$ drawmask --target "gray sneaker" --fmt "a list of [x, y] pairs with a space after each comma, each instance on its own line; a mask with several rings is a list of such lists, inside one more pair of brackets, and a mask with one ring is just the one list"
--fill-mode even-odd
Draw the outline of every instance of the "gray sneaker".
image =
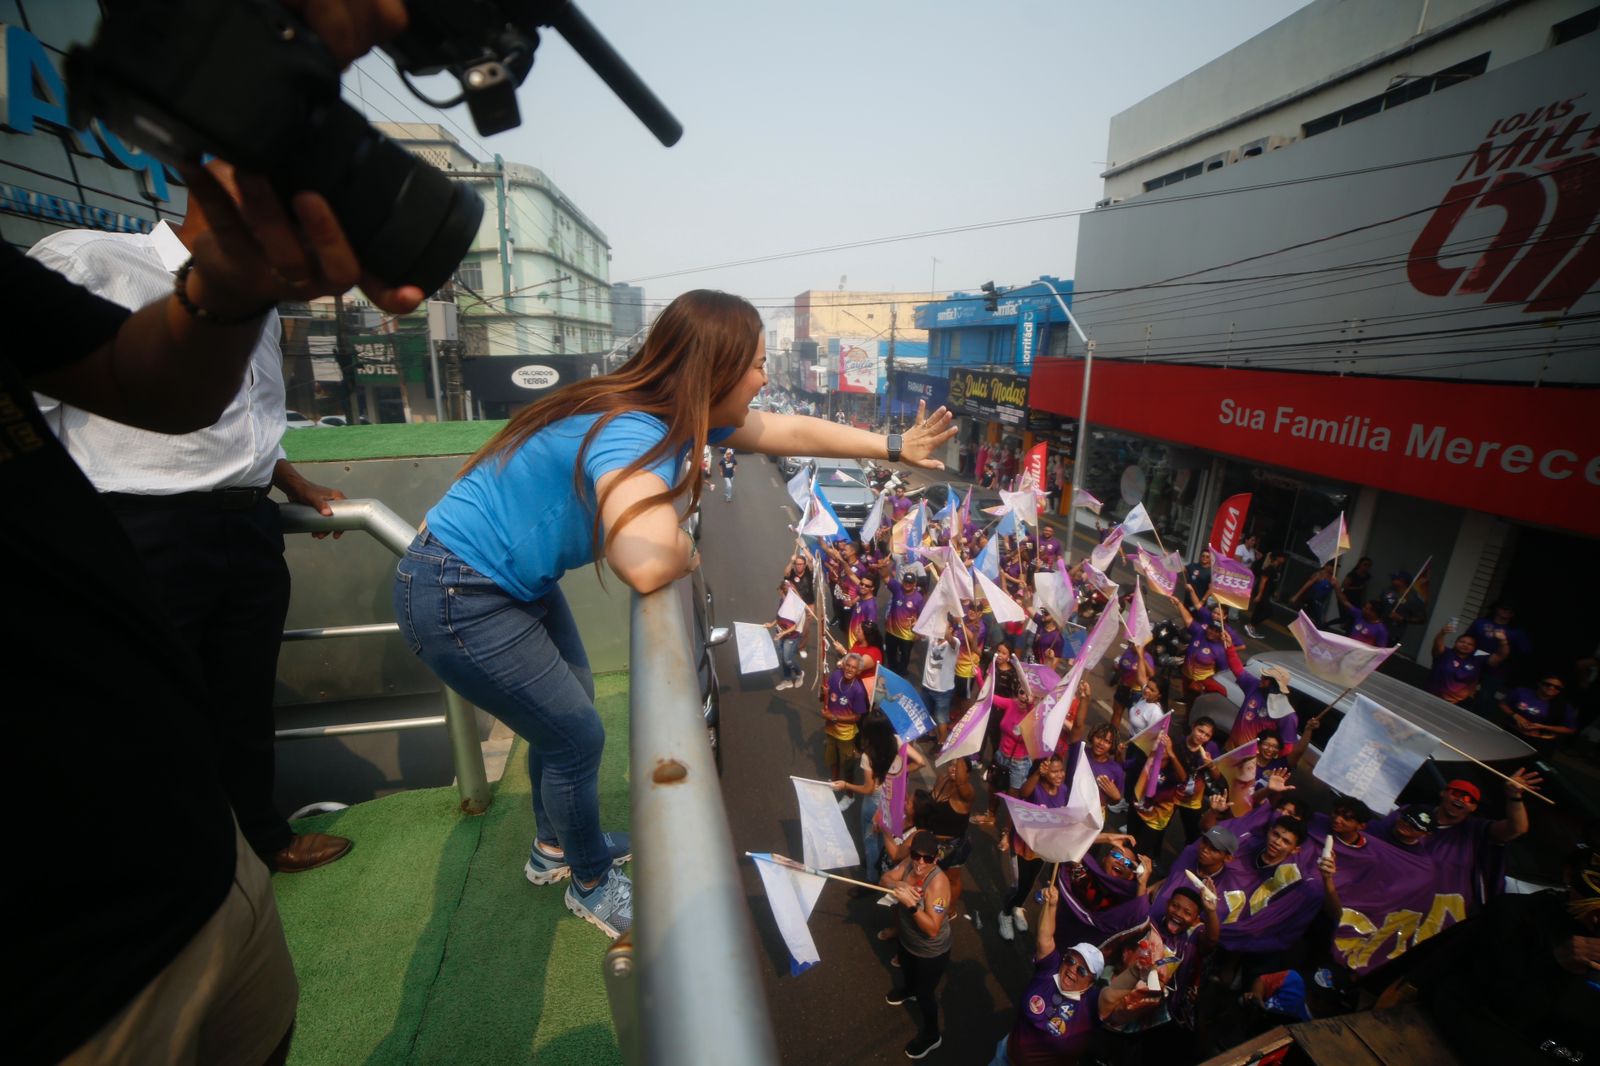
[[[533, 884], [540, 885], [556, 883], [570, 876], [572, 870], [564, 858], [557, 858], [543, 854], [536, 841], [530, 850], [530, 857], [524, 868], [525, 877]], [[631, 859], [631, 838], [627, 832], [602, 832], [602, 838], [609, 851], [613, 866], [620, 866]]]
[[632, 891], [631, 880], [618, 870], [612, 869], [604, 879], [589, 890], [582, 889], [575, 878], [565, 892], [565, 904], [568, 910], [600, 929], [614, 939], [630, 929], [632, 920]]

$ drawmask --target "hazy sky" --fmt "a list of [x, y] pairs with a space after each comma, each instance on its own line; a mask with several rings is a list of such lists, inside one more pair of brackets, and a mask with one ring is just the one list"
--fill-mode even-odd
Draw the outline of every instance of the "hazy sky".
[[[908, 291], [973, 289], [987, 280], [1017, 285], [1044, 273], [1072, 277], [1078, 227], [1071, 217], [900, 240], [878, 246], [789, 255], [807, 249], [1091, 208], [1099, 197], [1109, 117], [1287, 16], [1305, 0], [1129, 0], [1120, 4], [1046, 0], [982, 3], [939, 0], [814, 0], [808, 3], [738, 0], [582, 0], [580, 7], [683, 123], [686, 134], [676, 147], [663, 149], [558, 36], [547, 35], [519, 96], [524, 124], [492, 138], [478, 137], [464, 107], [447, 113], [468, 152], [539, 166], [606, 233], [612, 249], [611, 280], [641, 283], [651, 304], [696, 287], [726, 288], [770, 308], [811, 287]], [[371, 56], [362, 75], [392, 87], [411, 109], [366, 81], [364, 95], [375, 120], [438, 121], [438, 113], [412, 99]], [[706, 270], [722, 263], [764, 256], [785, 256], [768, 262]]]

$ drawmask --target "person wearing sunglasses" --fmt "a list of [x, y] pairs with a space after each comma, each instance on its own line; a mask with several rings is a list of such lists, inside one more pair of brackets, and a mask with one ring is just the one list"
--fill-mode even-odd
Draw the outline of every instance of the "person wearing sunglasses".
[[1547, 675], [1534, 686], [1518, 688], [1506, 694], [1499, 702], [1499, 711], [1510, 718], [1514, 731], [1542, 753], [1555, 746], [1563, 738], [1576, 733], [1577, 709], [1563, 700], [1564, 682], [1559, 676]]
[[1098, 948], [1087, 941], [1061, 951], [1056, 948], [1056, 913], [1060, 895], [1053, 884], [1043, 889], [1043, 906], [1037, 926], [1033, 975], [1020, 995], [1017, 1016], [1009, 1032], [999, 1040], [991, 1066], [1022, 1066], [1034, 1063], [1075, 1063], [1089, 1051], [1100, 1025], [1099, 1001], [1101, 988], [1095, 982], [1105, 962]]
[[899, 931], [898, 961], [905, 985], [888, 992], [884, 1001], [893, 1007], [914, 1001], [921, 1016], [918, 1034], [903, 1048], [908, 1059], [921, 1059], [941, 1045], [937, 989], [949, 962], [952, 939], [948, 918], [951, 895], [950, 881], [937, 864], [938, 842], [933, 833], [922, 829], [913, 835], [906, 858], [884, 873], [879, 883], [890, 889], [897, 908]]

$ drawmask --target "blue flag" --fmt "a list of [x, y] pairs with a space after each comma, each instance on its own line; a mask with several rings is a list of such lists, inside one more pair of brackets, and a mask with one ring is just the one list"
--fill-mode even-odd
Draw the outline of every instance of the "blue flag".
[[997, 546], [1000, 539], [996, 536], [989, 539], [982, 550], [974, 561], [973, 566], [991, 580], [996, 582], [999, 578], [999, 571]]
[[996, 536], [1007, 536], [1014, 537], [1017, 532], [1017, 518], [1014, 512], [1008, 510], [1005, 515], [1001, 518], [995, 530]]
[[906, 542], [908, 554], [912, 552], [922, 544], [925, 534], [928, 507], [925, 501], [920, 501], [907, 532]]
[[946, 487], [946, 503], [933, 517], [936, 522], [942, 522], [948, 519], [956, 507], [956, 494], [952, 486], [947, 482]]
[[911, 741], [933, 730], [935, 725], [916, 688], [908, 680], [879, 665], [877, 673], [884, 685], [884, 694], [879, 706], [890, 719], [898, 736], [905, 741]]

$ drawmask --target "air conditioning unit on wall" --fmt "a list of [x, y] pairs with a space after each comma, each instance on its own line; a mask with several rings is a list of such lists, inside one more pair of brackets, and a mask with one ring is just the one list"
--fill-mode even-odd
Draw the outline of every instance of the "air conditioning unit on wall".
[[1240, 146], [1238, 150], [1236, 159], [1241, 161], [1246, 158], [1255, 157], [1280, 148], [1292, 143], [1297, 138], [1286, 136], [1272, 135], [1254, 140]]
[[1202, 161], [1202, 173], [1209, 172], [1237, 162], [1239, 156], [1237, 151], [1229, 150], [1214, 155]]

